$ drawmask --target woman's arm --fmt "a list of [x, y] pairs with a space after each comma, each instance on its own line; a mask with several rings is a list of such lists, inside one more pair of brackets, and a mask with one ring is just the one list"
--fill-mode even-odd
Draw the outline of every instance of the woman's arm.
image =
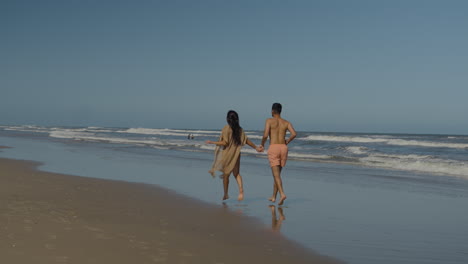
[[208, 140], [204, 143], [209, 144], [214, 144], [218, 146], [226, 146], [227, 144], [227, 142], [223, 141], [212, 141]]
[[254, 149], [258, 152], [263, 152], [263, 148], [262, 146], [258, 146], [258, 147], [252, 142], [247, 138], [246, 143], [248, 145]]
[[227, 146], [228, 144], [227, 140], [226, 139], [226, 127], [224, 127], [221, 132], [221, 134], [219, 138], [219, 141], [214, 141], [208, 140], [204, 142], [207, 144], [214, 144], [218, 146]]

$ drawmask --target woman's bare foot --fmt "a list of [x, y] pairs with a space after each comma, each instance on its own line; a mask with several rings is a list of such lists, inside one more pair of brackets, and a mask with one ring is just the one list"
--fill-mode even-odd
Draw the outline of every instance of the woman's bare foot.
[[272, 198], [271, 196], [268, 200], [274, 203], [276, 200], [276, 198], [272, 196]]
[[224, 195], [223, 198], [223, 200], [225, 200], [229, 199], [229, 196], [228, 195]]
[[284, 203], [284, 199], [285, 201], [287, 197], [286, 196], [282, 196], [279, 201], [278, 204], [278, 205], [282, 205]]
[[244, 199], [244, 194], [243, 193], [239, 193], [238, 197], [238, 201], [240, 201]]

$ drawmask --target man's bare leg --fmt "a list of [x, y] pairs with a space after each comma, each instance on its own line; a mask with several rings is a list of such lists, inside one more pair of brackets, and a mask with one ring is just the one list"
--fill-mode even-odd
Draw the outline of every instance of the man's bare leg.
[[229, 198], [228, 194], [229, 178], [230, 174], [224, 174], [223, 177], [223, 183], [224, 193], [223, 200], [225, 200]]
[[281, 177], [281, 167], [279, 166], [276, 166], [272, 167], [272, 173], [277, 187], [280, 194], [280, 199], [278, 203], [278, 205], [282, 205], [285, 199], [287, 198], [283, 190], [283, 187]]
[[278, 189], [275, 181], [274, 180], [273, 187], [273, 193], [272, 198], [271, 196], [268, 200], [274, 203], [276, 201], [276, 197], [278, 192]]
[[238, 200], [240, 201], [244, 199], [243, 184], [242, 178], [240, 174], [240, 161], [239, 159], [235, 167], [234, 168], [233, 173], [238, 185], [239, 191]]
[[[272, 198], [271, 196], [268, 200], [274, 203], [276, 200], [277, 195], [278, 191], [278, 189], [276, 181], [274, 181], [273, 186], [273, 193]], [[280, 167], [280, 174], [282, 170], [282, 167]]]

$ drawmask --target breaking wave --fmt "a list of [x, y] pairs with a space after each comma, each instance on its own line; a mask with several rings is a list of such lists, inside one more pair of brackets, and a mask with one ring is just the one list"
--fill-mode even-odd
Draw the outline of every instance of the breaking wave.
[[468, 148], [468, 144], [464, 143], [437, 142], [427, 141], [412, 140], [389, 138], [362, 137], [360, 136], [355, 137], [349, 136], [337, 136], [315, 135], [311, 135], [300, 139], [306, 141], [320, 141], [337, 142], [360, 143], [379, 143], [391, 145], [404, 146], [418, 146], [422, 147], [445, 148], [450, 148], [463, 149]]

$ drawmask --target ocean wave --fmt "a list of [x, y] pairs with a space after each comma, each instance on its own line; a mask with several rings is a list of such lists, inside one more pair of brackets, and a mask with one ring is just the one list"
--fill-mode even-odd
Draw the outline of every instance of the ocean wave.
[[134, 138], [112, 137], [99, 135], [94, 133], [77, 131], [71, 130], [61, 130], [57, 131], [51, 131], [48, 136], [55, 138], [68, 139], [80, 141], [98, 142], [105, 143], [118, 144], [122, 144], [138, 146], [147, 146], [155, 148], [161, 148], [166, 149], [175, 148], [184, 149], [182, 148], [199, 149], [214, 149], [210, 147], [206, 147], [205, 143], [201, 141], [196, 141], [178, 140], [174, 139], [168, 140], [159, 139], [154, 137], [148, 138]]
[[416, 146], [429, 147], [446, 148], [450, 148], [463, 149], [468, 148], [468, 144], [460, 143], [454, 143], [440, 142], [420, 141], [411, 140], [391, 139], [393, 140], [389, 140], [388, 144], [392, 145], [407, 146]]
[[30, 132], [47, 133], [53, 131], [60, 131], [71, 132], [69, 131], [78, 132], [91, 132], [102, 133], [107, 132], [107, 133], [111, 132], [115, 132], [113, 130], [102, 128], [96, 127], [78, 128], [74, 128], [52, 127], [44, 127], [32, 125], [25, 125], [23, 126], [6, 126], [5, 125], [4, 130], [15, 131], [26, 132]]
[[23, 126], [6, 126], [2, 129], [9, 131], [29, 132], [35, 133], [33, 132], [43, 133], [48, 131], [48, 129], [44, 127], [42, 127], [31, 125], [27, 125]]
[[127, 133], [132, 134], [149, 135], [170, 136], [174, 136], [187, 137], [188, 134], [191, 134], [196, 137], [199, 136], [211, 136], [214, 134], [218, 135], [222, 132], [221, 131], [199, 130], [189, 130], [167, 129], [162, 129], [142, 128], [128, 128], [130, 129], [115, 131], [118, 133]]
[[263, 137], [264, 136], [254, 135], [248, 135], [246, 136], [250, 139], [262, 139]]
[[363, 143], [381, 143], [386, 142], [389, 140], [385, 138], [379, 138], [361, 137], [341, 136], [337, 136], [315, 135], [310, 135], [308, 136], [303, 138], [299, 138], [299, 140], [310, 141], [321, 141], [338, 142], [342, 142]]
[[468, 179], [468, 164], [467, 162], [452, 160], [448, 160], [437, 158], [427, 155], [416, 155], [412, 154], [408, 155], [395, 155], [373, 154], [366, 157], [358, 159], [364, 164], [368, 166], [409, 171], [426, 172], [426, 173], [452, 175], [462, 177]]
[[351, 154], [363, 155], [368, 153], [368, 148], [359, 146], [350, 146], [345, 148], [346, 152], [353, 153]]
[[302, 153], [289, 152], [288, 155], [288, 157], [295, 159], [299, 159], [318, 160], [333, 160], [334, 158], [333, 156], [327, 155], [310, 154]]
[[444, 148], [450, 148], [463, 149], [468, 148], [468, 144], [462, 143], [454, 143], [442, 142], [426, 141], [410, 140], [390, 138], [381, 138], [363, 137], [341, 136], [312, 135], [299, 139], [305, 141], [319, 141], [338, 142], [361, 143], [382, 143], [390, 145], [405, 146], [417, 146], [421, 147]]

